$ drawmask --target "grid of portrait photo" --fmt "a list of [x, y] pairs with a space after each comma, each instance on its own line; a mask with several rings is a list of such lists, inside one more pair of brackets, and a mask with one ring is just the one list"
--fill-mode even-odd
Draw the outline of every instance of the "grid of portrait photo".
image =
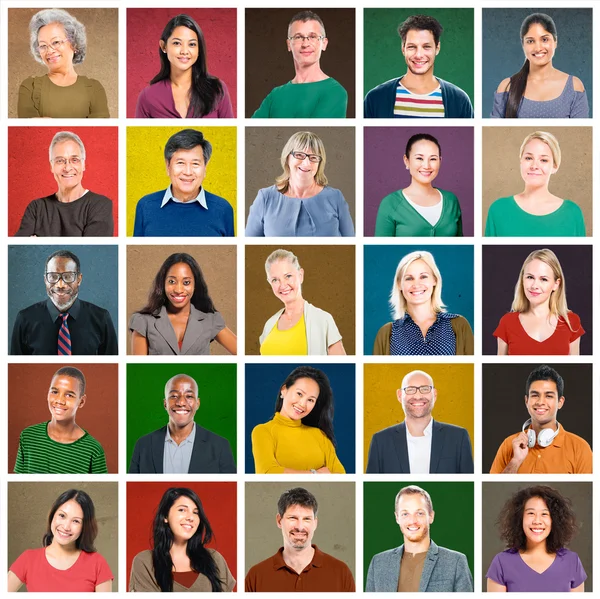
[[0, 590], [43, 593], [146, 592], [318, 593], [386, 593], [594, 592], [594, 564], [600, 557], [593, 458], [600, 341], [593, 338], [598, 320], [597, 175], [600, 134], [593, 80], [600, 58], [600, 9], [593, 0], [328, 1], [306, 6], [271, 0], [175, 1], [141, 0], [0, 0], [0, 183], [5, 201], [0, 216], [6, 287], [1, 303], [6, 411], [0, 431]]

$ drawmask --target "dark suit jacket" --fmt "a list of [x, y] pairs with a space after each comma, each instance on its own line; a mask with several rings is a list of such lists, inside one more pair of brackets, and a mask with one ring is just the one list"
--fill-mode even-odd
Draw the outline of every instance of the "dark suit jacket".
[[[236, 467], [230, 445], [228, 440], [196, 424], [196, 431], [190, 464], [189, 473], [236, 473]], [[165, 440], [167, 426], [148, 434], [137, 440], [128, 473], [163, 473], [163, 463]]]
[[[450, 424], [438, 422], [433, 420], [431, 453], [429, 473], [474, 473], [474, 468], [470, 439], [466, 429]], [[403, 422], [378, 432], [373, 435], [370, 445], [366, 473], [410, 473], [410, 468], [406, 435], [406, 426]]]

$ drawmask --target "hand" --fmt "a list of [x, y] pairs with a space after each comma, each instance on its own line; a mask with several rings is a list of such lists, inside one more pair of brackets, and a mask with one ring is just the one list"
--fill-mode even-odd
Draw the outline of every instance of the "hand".
[[318, 469], [317, 468], [317, 473], [320, 474], [331, 474], [330, 470], [326, 467], [325, 466]]
[[528, 445], [528, 437], [525, 432], [521, 432], [514, 438], [512, 442], [513, 454], [513, 460], [520, 466], [526, 458], [528, 454], [529, 450]]

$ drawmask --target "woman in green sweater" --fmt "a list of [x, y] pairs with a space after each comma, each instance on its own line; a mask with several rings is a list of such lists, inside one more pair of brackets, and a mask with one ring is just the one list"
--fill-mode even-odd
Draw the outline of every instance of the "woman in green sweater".
[[408, 187], [391, 193], [382, 200], [378, 211], [375, 232], [376, 236], [396, 237], [405, 236], [462, 236], [462, 216], [458, 199], [453, 193], [433, 187], [433, 182], [438, 175], [441, 163], [441, 148], [437, 138], [423, 132], [412, 136], [408, 141], [403, 159], [406, 167], [410, 171], [411, 182]]

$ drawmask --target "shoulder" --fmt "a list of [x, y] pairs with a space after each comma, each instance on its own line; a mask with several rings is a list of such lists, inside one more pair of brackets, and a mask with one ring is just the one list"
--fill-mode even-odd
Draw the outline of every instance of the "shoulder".
[[279, 551], [277, 553], [254, 565], [250, 568], [246, 576], [248, 577], [255, 576], [261, 571], [266, 572], [272, 572], [274, 560], [278, 557]]
[[222, 554], [221, 554], [216, 550], [211, 548], [207, 548], [208, 551], [217, 566], [217, 568], [222, 569], [227, 566], [226, 561]]
[[204, 438], [208, 442], [215, 445], [220, 445], [229, 443], [227, 439], [209, 430], [196, 424], [197, 430], [197, 434], [200, 433]]
[[21, 437], [33, 436], [33, 435], [37, 436], [41, 434], [45, 434], [47, 427], [48, 422], [42, 422], [30, 426], [23, 429], [21, 433]]
[[323, 566], [328, 567], [333, 569], [344, 570], [349, 570], [348, 565], [343, 561], [327, 553], [321, 551], [322, 557]]
[[21, 87], [24, 87], [28, 89], [32, 89], [35, 87], [41, 86], [47, 78], [46, 74], [43, 76], [32, 76], [27, 78], [21, 82]]
[[146, 325], [153, 320], [157, 319], [157, 317], [153, 315], [149, 314], [143, 314], [139, 312], [135, 312], [130, 316], [129, 324], [130, 328], [135, 324], [139, 324], [143, 323]]
[[226, 199], [205, 190], [205, 195], [207, 203], [213, 205], [211, 206], [216, 207], [228, 209], [232, 209], [231, 205]]
[[574, 76], [573, 77], [573, 85], [574, 91], [579, 92], [584, 92], [585, 90], [583, 83], [578, 77]]
[[574, 433], [568, 431], [564, 431], [566, 436], [567, 436], [572, 444], [577, 445], [579, 449], [590, 449], [589, 443], [585, 439]]
[[81, 81], [81, 84], [87, 87], [93, 88], [93, 90], [104, 90], [103, 86], [98, 80], [81, 75], [78, 76], [78, 81]]
[[[89, 202], [96, 204], [108, 204], [112, 205], [112, 201], [107, 197], [96, 193], [92, 191], [88, 191], [88, 193], [84, 195], [83, 199], [87, 200]], [[52, 198], [43, 198], [45, 200]]]
[[383, 94], [388, 93], [393, 89], [395, 90], [401, 77], [396, 77], [380, 84], [372, 89], [367, 93], [367, 98], [371, 97], [372, 98]]
[[504, 78], [500, 83], [496, 91], [496, 93], [503, 93], [508, 91], [508, 89], [510, 82], [510, 78]]
[[458, 315], [454, 315], [451, 319], [452, 328], [456, 331], [465, 331], [467, 330], [471, 331], [471, 327], [468, 321], [464, 316]]
[[87, 431], [88, 430], [83, 429], [85, 433], [85, 436], [81, 438], [84, 439], [89, 446], [94, 448], [94, 450], [104, 453], [103, 447], [102, 446], [100, 442]]
[[146, 434], [142, 436], [136, 441], [136, 445], [144, 445], [149, 443], [155, 437], [160, 437], [164, 438], [166, 433], [166, 426]]
[[466, 562], [466, 557], [463, 553], [450, 549], [444, 547], [438, 546], [438, 558], [454, 562], [465, 560]]
[[79, 300], [81, 303], [81, 307], [82, 309], [99, 316], [105, 316], [109, 314], [108, 310], [90, 302], [83, 300]]
[[385, 324], [379, 329], [376, 337], [378, 338], [383, 337], [390, 337], [393, 324], [393, 322], [389, 322]]
[[439, 425], [439, 430], [444, 430], [446, 433], [455, 435], [457, 436], [468, 435], [468, 431], [463, 427], [458, 426], [453, 424], [436, 421], [433, 421]]
[[457, 203], [459, 202], [457, 197], [453, 192], [439, 188], [437, 188], [438, 190], [442, 195], [445, 201], [447, 201]]
[[489, 208], [489, 212], [506, 210], [513, 207], [515, 203], [513, 195], [508, 197], [503, 197], [496, 200], [491, 204]]
[[331, 77], [330, 77], [325, 81], [328, 81], [328, 85], [333, 89], [334, 89], [338, 92], [347, 95], [347, 93], [345, 89], [338, 81]]
[[372, 438], [377, 438], [378, 441], [391, 439], [394, 435], [400, 432], [404, 429], [404, 423], [398, 423], [400, 424], [393, 425], [379, 431], [374, 434]]
[[397, 547], [375, 554], [372, 559], [372, 563], [376, 564], [379, 563], [384, 563], [389, 561], [392, 559], [398, 559], [397, 555], [399, 551], [400, 547]]
[[444, 80], [440, 78], [437, 78], [441, 86], [445, 93], [454, 95], [454, 96], [463, 98], [464, 99], [470, 100], [467, 93], [456, 85], [448, 81]]
[[19, 314], [26, 318], [46, 309], [46, 300], [42, 300], [31, 305], [19, 311]]
[[561, 548], [557, 553], [562, 560], [573, 564], [577, 564], [580, 560], [580, 559], [577, 553], [573, 551], [566, 548]]
[[319, 318], [325, 320], [329, 320], [333, 321], [334, 320], [331, 314], [313, 305], [308, 302], [305, 303], [307, 304], [306, 309], [307, 315], [313, 318]]
[[573, 201], [568, 199], [564, 199], [562, 207], [564, 211], [568, 211], [574, 214], [575, 215], [582, 215], [582, 212], [580, 207], [577, 203]]
[[144, 550], [137, 554], [134, 558], [132, 563], [132, 567], [152, 566], [152, 550]]
[[138, 202], [138, 207], [141, 205], [145, 207], [154, 203], [158, 203], [158, 207], [164, 196], [166, 189], [162, 190], [143, 196]]
[[579, 329], [581, 326], [581, 320], [579, 316], [575, 313], [571, 311], [568, 312], [569, 321], [571, 325], [571, 327], [575, 330]]
[[85, 561], [89, 564], [93, 566], [101, 566], [108, 565], [106, 559], [102, 555], [102, 554], [96, 551], [90, 552], [82, 551], [82, 555]]

